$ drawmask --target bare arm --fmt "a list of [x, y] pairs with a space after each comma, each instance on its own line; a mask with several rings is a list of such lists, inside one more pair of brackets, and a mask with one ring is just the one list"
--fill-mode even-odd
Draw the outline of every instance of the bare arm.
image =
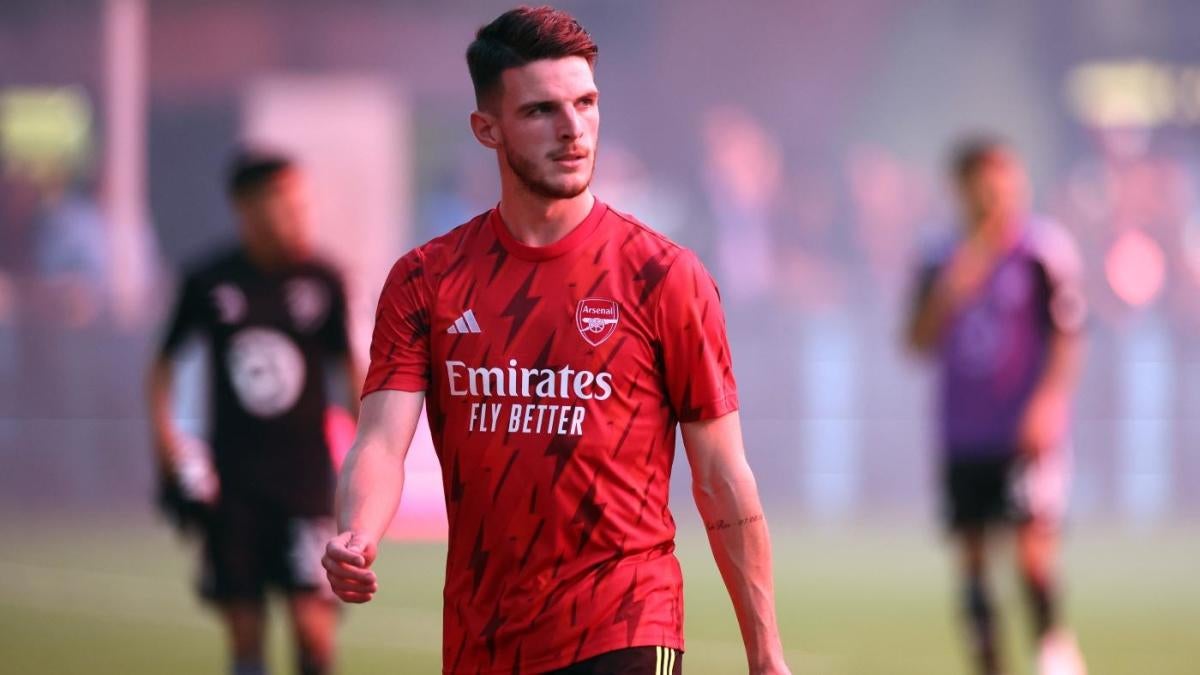
[[1020, 428], [1020, 445], [1025, 452], [1033, 456], [1038, 456], [1060, 446], [1067, 439], [1071, 403], [1082, 368], [1084, 351], [1083, 338], [1077, 334], [1056, 332], [1051, 339], [1045, 368], [1026, 406]]
[[373, 562], [378, 544], [398, 508], [404, 482], [404, 463], [419, 419], [424, 393], [386, 390], [370, 394], [363, 401], [356, 439], [343, 466], [336, 493], [336, 512], [340, 534], [328, 543], [323, 561], [335, 593], [347, 602], [365, 602], [370, 600], [377, 588], [374, 574], [368, 569]]
[[927, 354], [933, 351], [941, 335], [947, 320], [953, 308], [945, 293], [938, 292], [936, 281], [929, 291], [921, 294], [912, 311], [907, 328], [907, 341], [910, 348], [920, 354]]
[[363, 402], [357, 436], [344, 464], [336, 492], [336, 511], [340, 531], [352, 531], [376, 544], [389, 524], [399, 503], [404, 481], [404, 464], [419, 418], [424, 398], [423, 392], [388, 391], [372, 393]]
[[171, 415], [172, 405], [173, 365], [169, 358], [159, 356], [152, 362], [147, 382], [147, 394], [150, 416], [153, 449], [160, 470], [169, 473], [173, 473], [176, 460], [174, 448], [176, 447], [178, 433]]
[[708, 535], [713, 554], [734, 606], [746, 649], [750, 672], [754, 675], [787, 673], [776, 618], [773, 584], [771, 546], [766, 522], [754, 477], [746, 461], [738, 413], [734, 412], [715, 419], [682, 424], [683, 437], [693, 476], [693, 494]]
[[1070, 394], [1074, 392], [1082, 370], [1084, 346], [1082, 337], [1077, 334], [1072, 334], [1057, 332], [1051, 339], [1047, 364], [1035, 391], [1055, 391]]
[[1087, 307], [1082, 288], [1082, 262], [1071, 238], [1061, 226], [1053, 225], [1039, 231], [1034, 243], [1045, 285], [1045, 295], [1039, 295], [1049, 331], [1046, 357], [1041, 374], [1023, 412], [1018, 438], [1021, 449], [1030, 456], [1037, 457], [1060, 448], [1068, 441], [1072, 401], [1083, 367], [1086, 347], [1085, 334]]
[[945, 267], [935, 272], [932, 277], [923, 280], [907, 326], [907, 341], [910, 348], [920, 354], [928, 354], [935, 349], [950, 318], [963, 302], [978, 290], [992, 270], [995, 263], [996, 251], [979, 237], [973, 237], [960, 245]]

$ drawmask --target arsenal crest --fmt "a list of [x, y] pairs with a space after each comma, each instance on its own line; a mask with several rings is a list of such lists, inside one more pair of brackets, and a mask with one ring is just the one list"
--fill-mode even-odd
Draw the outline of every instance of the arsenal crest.
[[576, 325], [583, 338], [594, 347], [598, 346], [608, 339], [616, 330], [619, 318], [619, 307], [614, 300], [599, 298], [585, 298], [578, 303], [576, 315]]

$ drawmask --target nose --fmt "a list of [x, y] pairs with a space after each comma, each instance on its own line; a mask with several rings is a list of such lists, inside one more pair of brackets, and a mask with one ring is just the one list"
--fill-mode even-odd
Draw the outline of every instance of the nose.
[[560, 119], [559, 138], [564, 141], [572, 141], [579, 138], [583, 135], [584, 123], [582, 117], [576, 109], [572, 106], [565, 106], [563, 114]]

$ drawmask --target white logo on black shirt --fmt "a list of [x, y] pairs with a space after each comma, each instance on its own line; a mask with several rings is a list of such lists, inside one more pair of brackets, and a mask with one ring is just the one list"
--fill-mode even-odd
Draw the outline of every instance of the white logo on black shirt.
[[241, 330], [231, 338], [227, 359], [232, 385], [244, 409], [256, 416], [264, 418], [272, 417], [285, 413], [295, 405], [303, 389], [305, 378], [305, 365], [303, 355], [293, 341], [280, 331], [258, 327]]
[[306, 333], [315, 330], [321, 326], [329, 312], [330, 298], [328, 290], [320, 281], [310, 278], [299, 278], [288, 281], [285, 287], [285, 299], [289, 313], [298, 330]]
[[222, 283], [212, 288], [210, 292], [210, 297], [217, 311], [217, 320], [221, 323], [228, 325], [239, 323], [244, 319], [247, 309], [247, 302], [244, 292], [238, 287], [229, 283]]

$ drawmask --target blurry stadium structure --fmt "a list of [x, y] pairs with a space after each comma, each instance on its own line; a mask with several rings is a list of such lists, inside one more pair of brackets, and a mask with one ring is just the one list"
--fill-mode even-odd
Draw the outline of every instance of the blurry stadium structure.
[[[880, 516], [932, 521], [929, 375], [902, 355], [897, 337], [913, 259], [925, 241], [951, 227], [941, 167], [945, 146], [962, 131], [991, 129], [1011, 137], [1032, 165], [1039, 208], [1063, 221], [1084, 248], [1093, 318], [1089, 363], [1077, 416], [1074, 518], [1144, 526], [1200, 516], [1200, 40], [1200, 3], [1165, 0], [1149, 11], [1133, 0], [990, 3], [867, 0], [855, 3], [748, 2], [735, 24], [716, 0], [651, 3], [564, 3], [602, 38], [598, 80], [613, 118], [602, 139], [596, 191], [701, 253], [725, 292], [751, 458], [777, 520], [836, 522]], [[181, 261], [234, 235], [219, 181], [228, 150], [241, 137], [293, 148], [314, 172], [323, 248], [348, 274], [358, 331], [369, 327], [380, 280], [396, 255], [492, 205], [489, 161], [464, 131], [472, 95], [459, 50], [477, 24], [507, 3], [215, 1], [7, 0], [0, 7], [0, 507], [8, 514], [40, 510], [130, 511], [148, 508], [150, 455], [140, 387], [152, 340]], [[427, 515], [440, 501], [437, 467], [426, 463], [408, 489]], [[193, 396], [181, 414], [200, 428], [201, 401]]]

